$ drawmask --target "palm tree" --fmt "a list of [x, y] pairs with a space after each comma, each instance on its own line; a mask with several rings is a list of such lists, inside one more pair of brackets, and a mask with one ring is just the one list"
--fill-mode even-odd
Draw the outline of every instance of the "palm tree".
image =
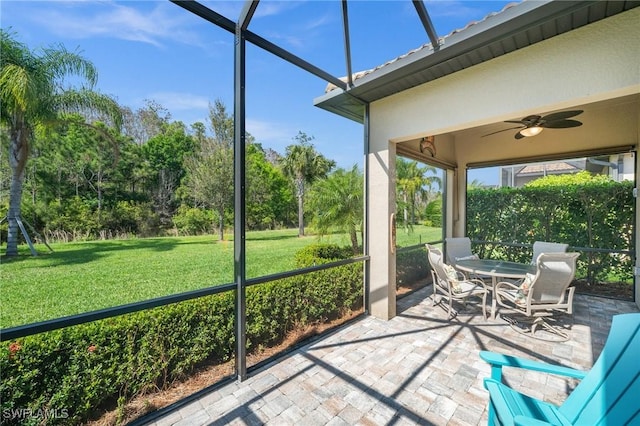
[[434, 175], [429, 177], [428, 173], [436, 173], [436, 168], [429, 166], [422, 166], [415, 161], [410, 161], [398, 157], [396, 165], [398, 194], [400, 198], [399, 203], [399, 209], [403, 210], [404, 227], [409, 227], [415, 223], [415, 217], [416, 205], [424, 202], [428, 204], [432, 195], [434, 185], [440, 188], [441, 182], [440, 178]]
[[293, 182], [295, 188], [298, 201], [298, 213], [299, 237], [304, 236], [304, 205], [305, 185], [310, 184], [320, 178], [326, 177], [330, 170], [335, 166], [335, 162], [326, 158], [315, 150], [311, 142], [313, 138], [300, 131], [295, 139], [299, 144], [289, 145], [286, 149], [286, 153], [281, 163], [283, 171]]
[[472, 181], [467, 183], [467, 190], [477, 189], [481, 189], [485, 188], [485, 186], [482, 181], [481, 181], [477, 179], [473, 179]]
[[[78, 113], [97, 112], [109, 118], [116, 127], [120, 127], [121, 111], [117, 103], [110, 97], [97, 93], [91, 89], [97, 81], [97, 71], [91, 62], [76, 53], [70, 52], [63, 47], [43, 49], [40, 53], [32, 51], [25, 45], [17, 41], [7, 32], [0, 29], [0, 121], [4, 130], [9, 133], [9, 159], [11, 174], [9, 208], [7, 216], [8, 224], [7, 256], [17, 256], [18, 227], [21, 222], [21, 203], [25, 170], [29, 157], [29, 149], [37, 128], [43, 128], [64, 120], [64, 113], [80, 112]], [[86, 85], [79, 88], [65, 88], [65, 78], [74, 76], [80, 78]], [[108, 133], [96, 127], [86, 124], [105, 136], [109, 137]]]
[[313, 224], [321, 235], [326, 235], [332, 228], [349, 234], [352, 248], [355, 255], [359, 252], [357, 232], [362, 227], [363, 219], [363, 176], [355, 164], [351, 170], [338, 169], [325, 179], [315, 184], [310, 195], [310, 204], [314, 212]]

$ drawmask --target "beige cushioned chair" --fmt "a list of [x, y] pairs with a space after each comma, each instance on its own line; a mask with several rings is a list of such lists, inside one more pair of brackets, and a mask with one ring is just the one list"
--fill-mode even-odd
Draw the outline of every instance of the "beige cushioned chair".
[[471, 240], [467, 237], [451, 237], [445, 239], [446, 261], [449, 265], [455, 266], [457, 260], [467, 258], [478, 258], [478, 256], [473, 253], [471, 249]]
[[486, 300], [488, 292], [486, 285], [482, 280], [474, 279], [469, 279], [450, 265], [444, 263], [441, 250], [431, 245], [426, 244], [433, 282], [433, 304], [437, 304], [437, 292], [441, 293], [448, 301], [447, 311], [450, 318], [455, 317], [457, 313], [453, 308], [452, 304], [453, 300], [457, 300], [465, 304], [468, 297], [477, 296], [482, 299], [482, 303], [483, 317], [486, 318]]
[[568, 244], [560, 243], [549, 242], [539, 241], [535, 241], [533, 245], [533, 253], [531, 261], [531, 265], [535, 265], [538, 257], [542, 253], [562, 253], [566, 252], [568, 248]]
[[[556, 317], [561, 313], [573, 314], [573, 300], [575, 288], [571, 284], [575, 275], [576, 263], [579, 253], [541, 253], [537, 259], [537, 271], [535, 275], [527, 274], [524, 280], [515, 284], [511, 282], [501, 281], [496, 284], [494, 296], [498, 305], [508, 308], [516, 315], [503, 318], [509, 321], [514, 329], [528, 335], [545, 340], [560, 341], [568, 340], [569, 336], [562, 327], [557, 325]], [[541, 329], [546, 332], [537, 333]]]

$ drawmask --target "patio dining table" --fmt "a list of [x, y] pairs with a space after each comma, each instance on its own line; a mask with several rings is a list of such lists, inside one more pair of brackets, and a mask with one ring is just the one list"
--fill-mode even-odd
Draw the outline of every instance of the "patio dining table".
[[481, 276], [490, 276], [492, 279], [492, 297], [491, 316], [494, 320], [497, 308], [495, 294], [495, 287], [499, 278], [521, 279], [525, 277], [527, 273], [532, 274], [536, 274], [536, 265], [513, 262], [493, 259], [468, 259], [457, 261], [455, 267], [462, 271], [475, 274]]

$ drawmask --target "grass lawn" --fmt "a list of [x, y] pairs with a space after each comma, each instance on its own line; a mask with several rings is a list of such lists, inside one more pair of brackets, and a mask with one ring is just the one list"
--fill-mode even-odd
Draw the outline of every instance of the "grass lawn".
[[[218, 241], [216, 236], [197, 236], [193, 237], [174, 237], [50, 244], [55, 252], [51, 252], [43, 245], [37, 247], [40, 256], [32, 257], [26, 247], [21, 247], [21, 255], [14, 259], [3, 258], [0, 267], [1, 296], [0, 327], [5, 328], [105, 308], [152, 298], [232, 282], [234, 249], [232, 241]], [[297, 229], [247, 233], [247, 277], [252, 278], [295, 269], [294, 254], [304, 246], [318, 242], [317, 236], [297, 237]], [[416, 226], [410, 234], [398, 229], [398, 245], [405, 246], [440, 238], [440, 229]], [[345, 246], [350, 243], [346, 235], [332, 235], [321, 240]]]
[[405, 247], [439, 241], [443, 240], [441, 228], [436, 228], [419, 225], [414, 225], [410, 228], [401, 227], [399, 222], [396, 234], [397, 245], [400, 247]]

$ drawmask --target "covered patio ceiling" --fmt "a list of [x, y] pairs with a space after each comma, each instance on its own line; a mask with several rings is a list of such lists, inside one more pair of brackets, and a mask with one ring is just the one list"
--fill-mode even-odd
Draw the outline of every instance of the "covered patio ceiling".
[[[441, 38], [438, 47], [429, 43], [371, 70], [359, 73], [346, 91], [329, 84], [325, 94], [315, 99], [315, 105], [355, 121], [362, 122], [366, 105], [479, 64], [538, 43], [639, 6], [639, 1], [526, 1], [507, 5], [502, 11]], [[548, 160], [590, 153], [592, 147], [605, 140], [609, 150], [621, 152], [632, 149], [638, 138], [640, 107], [640, 95], [624, 93], [618, 97], [586, 102], [577, 100], [560, 108], [556, 105], [547, 110], [514, 110], [507, 115], [494, 117], [481, 123], [467, 123], [458, 128], [434, 134], [436, 141], [444, 139], [455, 144], [457, 152], [468, 152], [466, 166], [508, 164], [544, 159]], [[498, 132], [515, 126], [504, 120], [519, 120], [528, 115], [543, 115], [566, 110], [579, 110], [583, 111], [576, 119], [583, 123], [581, 127], [566, 129], [548, 129], [536, 137], [515, 140], [516, 130]], [[396, 140], [398, 154], [421, 161], [433, 160], [429, 155], [420, 151], [420, 138], [414, 139]], [[522, 80], [523, 93], [545, 90], [545, 81]], [[491, 97], [494, 88], [486, 87], [486, 96]], [[580, 71], [576, 71], [576, 78], [580, 78]]]
[[[519, 139], [515, 138], [517, 124], [499, 121], [449, 132], [445, 135], [434, 135], [437, 139], [445, 136], [455, 142], [460, 149], [469, 152], [469, 157], [474, 157], [467, 166], [472, 167], [513, 164], [542, 160], [566, 159], [568, 155], [572, 157], [587, 156], [595, 152], [590, 147], [597, 145], [599, 141], [611, 141], [608, 148], [599, 148], [596, 153], [601, 154], [608, 152], [625, 152], [634, 149], [640, 123], [640, 93], [590, 103], [569, 105], [561, 110], [583, 110], [581, 114], [573, 118], [583, 123], [580, 127], [565, 129], [546, 129], [537, 136]], [[415, 139], [397, 145], [398, 154], [420, 161], [429, 161], [430, 157], [420, 151], [420, 139]], [[520, 111], [518, 115], [499, 117], [503, 120], [519, 120], [528, 115], [533, 114], [542, 116], [556, 112], [555, 109], [545, 111]]]

